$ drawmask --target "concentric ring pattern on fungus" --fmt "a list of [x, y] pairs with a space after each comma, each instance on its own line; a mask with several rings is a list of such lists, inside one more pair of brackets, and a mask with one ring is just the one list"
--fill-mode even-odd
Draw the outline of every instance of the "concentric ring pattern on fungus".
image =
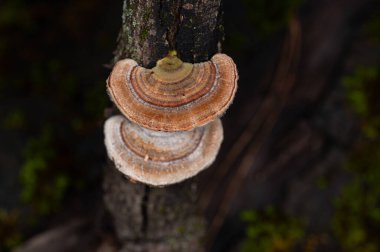
[[117, 169], [127, 176], [136, 181], [156, 186], [167, 185], [180, 182], [195, 175], [212, 164], [216, 157], [223, 139], [223, 128], [219, 118], [205, 126], [196, 128], [190, 131], [174, 132], [162, 132], [150, 130], [139, 126], [131, 122], [120, 115], [109, 118], [106, 122], [104, 127], [105, 137], [105, 143], [108, 155], [114, 162]]
[[122, 60], [117, 63], [107, 81], [107, 87], [110, 97], [122, 113], [131, 121], [143, 127], [158, 131], [187, 131], [206, 124], [214, 120], [223, 114], [231, 103], [236, 92], [238, 76], [236, 66], [231, 58], [224, 54], [215, 54], [210, 61], [195, 64], [183, 63], [177, 58], [180, 63], [176, 68], [165, 68], [159, 65], [160, 60], [154, 69], [147, 69], [139, 66], [134, 60], [128, 59]]

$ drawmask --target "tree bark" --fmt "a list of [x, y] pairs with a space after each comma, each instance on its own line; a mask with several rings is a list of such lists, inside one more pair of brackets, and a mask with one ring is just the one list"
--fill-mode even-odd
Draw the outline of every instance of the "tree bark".
[[[202, 251], [200, 242], [205, 229], [204, 218], [199, 214], [195, 203], [197, 198], [197, 180], [191, 179], [179, 184], [162, 188], [152, 188], [142, 184], [129, 182], [111, 163], [106, 170], [104, 181], [104, 197], [105, 203], [113, 218], [116, 232], [122, 247], [121, 251]], [[181, 60], [189, 62], [199, 62], [208, 60], [211, 56], [217, 52], [222, 35], [220, 0], [201, 1], [189, 0], [162, 0], [158, 1], [124, 0], [123, 15], [123, 22], [118, 41], [114, 62], [124, 58], [132, 58], [145, 67], [152, 67], [157, 60], [165, 56], [169, 50], [176, 50]]]
[[182, 183], [164, 188], [152, 188], [144, 184], [131, 182], [120, 173], [113, 165], [109, 165], [106, 170], [104, 185], [105, 192], [104, 197], [105, 203], [112, 216], [117, 235], [122, 247], [121, 251], [198, 251], [202, 251], [200, 241], [203, 236], [205, 227], [203, 218], [198, 212], [195, 206], [197, 194], [197, 183], [193, 180], [186, 181]]
[[195, 0], [161, 0], [157, 1], [125, 0], [122, 14], [123, 22], [121, 30], [119, 35], [117, 48], [115, 52], [115, 62], [123, 58], [129, 57], [135, 60], [140, 64], [146, 67], [152, 67], [158, 59], [162, 58], [167, 55], [168, 50], [176, 50], [182, 60], [188, 62], [199, 62], [208, 60], [214, 54], [218, 51], [218, 45], [222, 37], [223, 26], [221, 24], [221, 10], [220, 0], [211, 0], [207, 1]]

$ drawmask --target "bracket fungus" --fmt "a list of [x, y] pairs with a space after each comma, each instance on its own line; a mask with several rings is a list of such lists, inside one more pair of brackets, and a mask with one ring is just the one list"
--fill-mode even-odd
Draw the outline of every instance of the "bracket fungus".
[[114, 161], [116, 168], [133, 180], [156, 186], [162, 186], [177, 183], [195, 175], [212, 164], [219, 150], [223, 137], [223, 129], [220, 119], [217, 119], [203, 127], [198, 127], [190, 131], [174, 132], [165, 132], [155, 131], [141, 127], [118, 115], [110, 118], [106, 121], [104, 129], [105, 133], [105, 143], [109, 158]]
[[107, 89], [111, 98], [123, 115], [133, 122], [143, 127], [158, 131], [187, 131], [207, 124], [223, 114], [231, 103], [236, 91], [238, 78], [236, 66], [231, 58], [224, 54], [215, 54], [210, 61], [192, 64], [182, 62], [176, 55], [175, 51], [171, 51], [168, 56], [158, 61], [154, 68], [148, 69], [141, 67], [132, 59], [125, 59], [117, 62], [107, 81]]
[[107, 90], [111, 98], [123, 115], [113, 116], [106, 121], [104, 128], [106, 149], [110, 159], [114, 161], [116, 168], [131, 179], [136, 181], [155, 186], [162, 186], [180, 182], [195, 175], [212, 164], [219, 150], [223, 137], [223, 128], [219, 118], [225, 111], [231, 103], [236, 92], [238, 76], [236, 66], [231, 58], [224, 54], [215, 54], [210, 61], [193, 64], [182, 62], [176, 55], [175, 51], [171, 51], [166, 57], [158, 61], [156, 67], [149, 69], [141, 67], [132, 59], [125, 59], [116, 63], [107, 81]]

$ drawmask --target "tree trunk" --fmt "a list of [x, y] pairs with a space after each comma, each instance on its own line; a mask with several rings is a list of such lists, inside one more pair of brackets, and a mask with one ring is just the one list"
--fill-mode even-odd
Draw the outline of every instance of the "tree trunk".
[[[191, 179], [179, 184], [162, 188], [152, 188], [142, 184], [129, 182], [111, 163], [107, 168], [104, 181], [104, 195], [105, 203], [113, 218], [116, 232], [122, 247], [121, 251], [202, 251], [200, 243], [205, 227], [203, 218], [198, 212], [195, 204], [197, 197], [197, 180]], [[125, 0], [122, 14], [123, 20], [122, 28], [120, 32], [114, 62], [124, 58], [132, 58], [145, 67], [152, 67], [157, 60], [165, 56], [169, 50], [176, 50], [181, 60], [189, 62], [198, 62], [205, 61], [218, 51], [218, 45], [222, 36], [220, 0], [203, 1], [185, 0], [168, 1], [163, 0], [157, 1]]]
[[123, 58], [129, 57], [133, 59], [143, 66], [148, 67], [152, 67], [158, 59], [163, 58], [169, 50], [175, 49], [183, 61], [190, 62], [199, 62], [209, 60], [210, 57], [218, 51], [218, 45], [222, 37], [221, 12], [220, 0], [199, 1], [193, 0], [163, 0], [157, 1], [125, 0], [122, 14], [123, 22], [121, 30], [119, 35], [117, 48], [115, 52], [115, 62]]

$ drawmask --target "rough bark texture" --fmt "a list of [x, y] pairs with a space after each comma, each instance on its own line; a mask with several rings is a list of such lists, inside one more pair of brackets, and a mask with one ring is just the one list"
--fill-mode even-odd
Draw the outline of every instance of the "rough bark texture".
[[118, 237], [123, 246], [122, 251], [200, 251], [200, 240], [204, 233], [204, 220], [197, 212], [194, 204], [197, 190], [195, 182], [190, 180], [182, 183], [165, 188], [151, 188], [139, 183], [134, 184], [126, 178], [111, 165], [107, 169], [104, 183], [105, 195], [105, 202], [114, 220], [114, 223]]
[[[122, 245], [122, 251], [197, 251], [201, 250], [200, 240], [204, 232], [204, 221], [197, 211], [196, 205], [197, 193], [197, 182], [190, 180], [176, 185], [163, 188], [152, 188], [142, 184], [130, 182], [111, 165], [107, 169], [104, 182], [105, 202], [114, 220], [116, 232]], [[187, 1], [183, 0], [175, 1], [156, 1], [128, 0], [123, 3], [123, 24], [119, 37], [119, 43], [115, 55], [115, 62], [123, 58], [132, 58], [145, 67], [152, 67], [158, 59], [164, 57], [169, 50], [176, 49], [182, 61], [199, 62], [208, 60], [218, 49], [218, 42], [221, 38], [220, 11], [220, 0], [204, 1]]]
[[149, 67], [153, 66], [157, 60], [165, 56], [170, 49], [176, 49], [181, 59], [190, 62], [199, 62], [208, 60], [218, 49], [218, 44], [221, 39], [222, 31], [220, 5], [220, 0], [200, 1], [202, 0], [165, 0], [147, 1], [139, 0], [125, 0], [123, 10], [123, 24], [119, 36], [119, 43], [115, 55], [115, 62], [120, 59], [128, 57], [133, 59], [144, 66]]

